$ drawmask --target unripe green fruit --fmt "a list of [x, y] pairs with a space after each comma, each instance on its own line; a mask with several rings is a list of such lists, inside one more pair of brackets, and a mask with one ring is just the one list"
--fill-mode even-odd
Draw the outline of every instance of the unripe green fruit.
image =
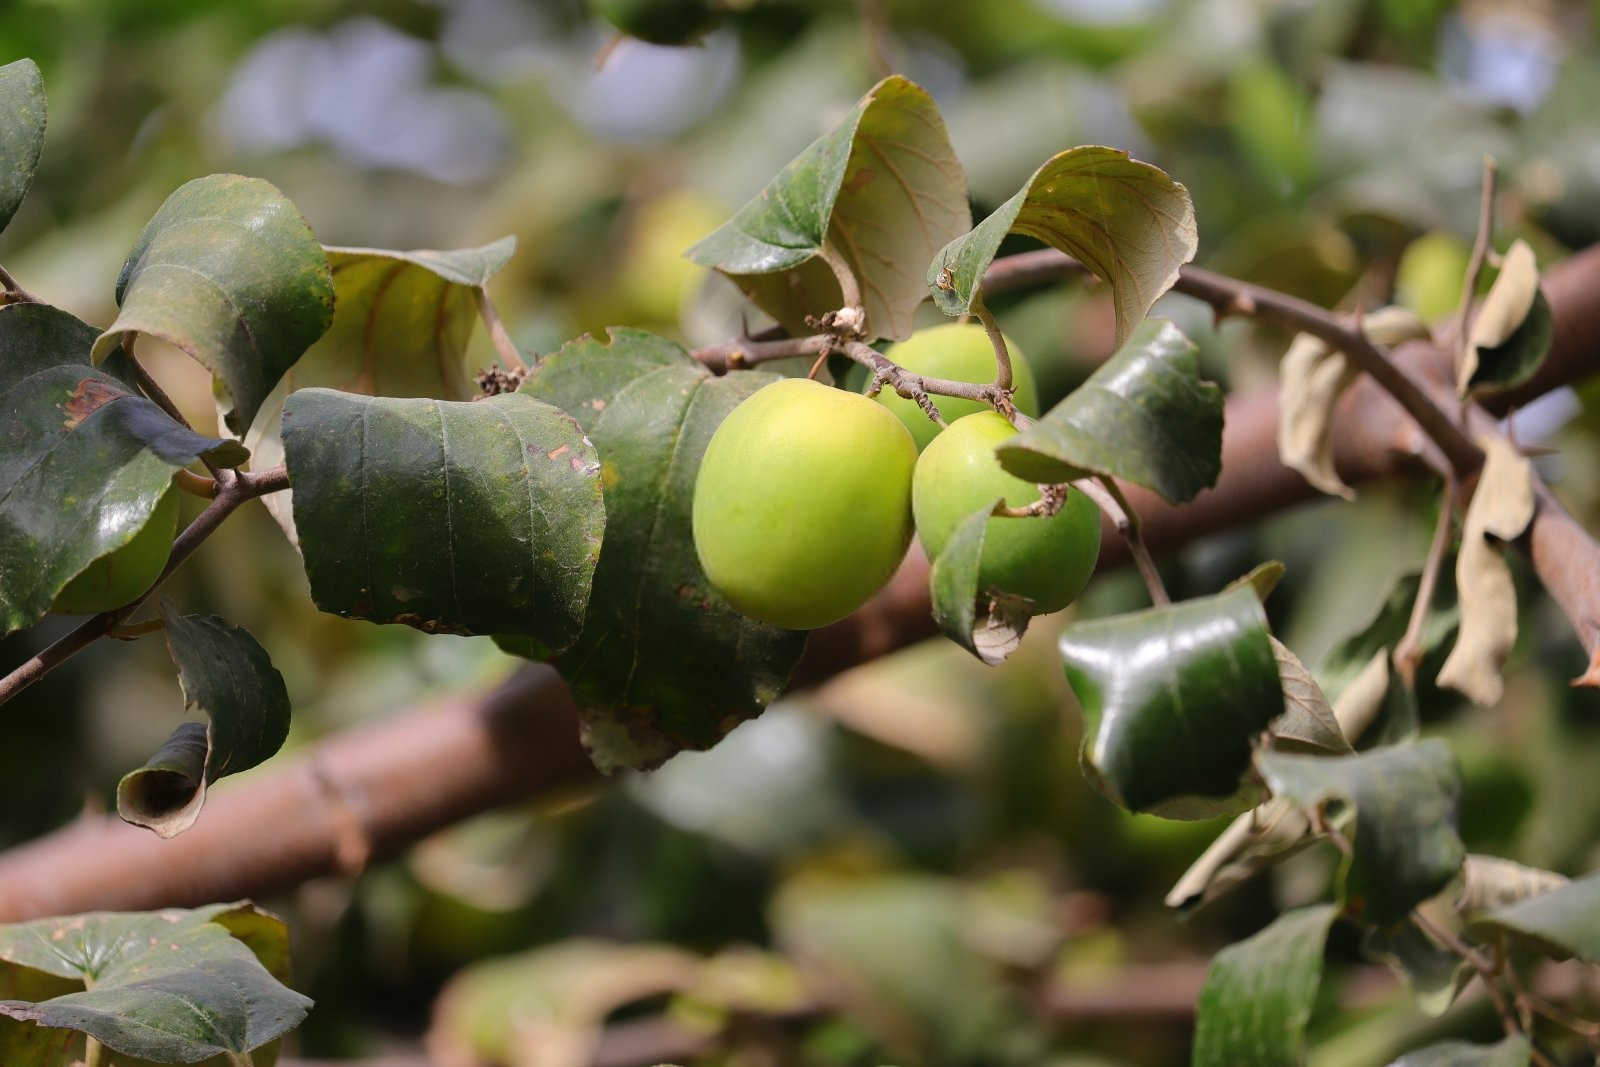
[[716, 24], [719, 14], [706, 0], [591, 0], [591, 10], [627, 35], [653, 44], [674, 46], [687, 44], [697, 39]]
[[849, 615], [887, 582], [904, 556], [912, 534], [911, 481], [918, 454], [908, 432], [893, 415], [861, 396], [804, 379], [785, 379], [756, 391], [727, 416], [710, 439], [698, 472], [692, 508], [693, 535], [700, 563], [711, 584], [738, 610], [754, 618], [790, 629], [813, 629]]
[[[997, 366], [994, 349], [982, 325], [972, 323], [950, 323], [917, 331], [913, 336], [888, 348], [885, 356], [915, 374], [981, 384], [994, 382]], [[915, 402], [884, 388], [876, 398], [906, 424], [921, 451], [941, 430]], [[1039, 414], [1035, 379], [1025, 357], [1008, 336], [1005, 340], [1012, 365], [1015, 405], [1020, 412], [1032, 416]], [[930, 396], [946, 423], [989, 408], [979, 401], [938, 395]]]
[[[1099, 555], [1101, 527], [1097, 506], [1083, 494], [1073, 489], [1059, 513], [1046, 517], [991, 517], [986, 528], [979, 572], [979, 588], [1027, 598], [1038, 615], [1060, 610], [1076, 599], [1092, 574]], [[930, 559], [936, 559], [962, 520], [999, 497], [1012, 507], [1027, 505], [1040, 497], [1038, 487], [1003, 471], [995, 454], [995, 446], [1017, 434], [1015, 428], [995, 411], [985, 411], [956, 420], [923, 451], [916, 465], [913, 487], [913, 505], [917, 532]]]
[[1470, 248], [1451, 232], [1435, 230], [1422, 235], [1409, 244], [1402, 255], [1396, 270], [1396, 294], [1399, 302], [1415, 311], [1425, 322], [1437, 322], [1453, 314], [1459, 302], [1470, 257]]
[[51, 610], [65, 614], [94, 614], [126, 605], [150, 588], [165, 567], [176, 530], [179, 500], [176, 488], [170, 484], [145, 523], [127, 544], [92, 563], [69, 582], [55, 598]]

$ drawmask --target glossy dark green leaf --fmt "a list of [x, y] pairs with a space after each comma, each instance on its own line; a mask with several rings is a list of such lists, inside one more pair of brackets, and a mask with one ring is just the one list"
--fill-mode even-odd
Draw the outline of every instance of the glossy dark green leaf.
[[1480, 1045], [1462, 1041], [1445, 1041], [1408, 1053], [1392, 1062], [1388, 1067], [1526, 1067], [1530, 1063], [1531, 1049], [1527, 1036], [1516, 1033], [1493, 1045]]
[[1274, 795], [1284, 797], [1319, 815], [1317, 820], [1339, 833], [1350, 846], [1337, 875], [1340, 896], [1351, 914], [1379, 926], [1399, 922], [1415, 905], [1441, 891], [1461, 870], [1466, 853], [1456, 828], [1460, 780], [1453, 755], [1443, 740], [1429, 739], [1377, 748], [1351, 756], [1318, 757], [1272, 752], [1262, 753], [1256, 761]]
[[173, 471], [204, 455], [231, 466], [246, 456], [238, 443], [205, 437], [185, 428], [118, 378], [90, 367], [87, 360], [96, 331], [69, 314], [41, 303], [0, 305], [0, 474], [0, 634], [31, 625], [47, 612], [58, 593], [90, 564], [128, 544], [149, 520], [170, 483]]
[[[301, 1023], [312, 1002], [282, 984], [288, 974], [274, 965], [287, 962], [287, 931], [281, 922], [245, 904], [143, 913], [92, 913], [0, 927], [0, 991], [13, 998], [0, 1001], [0, 1059], [9, 1067], [57, 1067], [83, 1051], [81, 1034], [90, 1034], [115, 1053], [159, 1063], [191, 1063], [259, 1049]], [[258, 1059], [264, 1066], [276, 1053]]]
[[[553, 660], [578, 699], [585, 745], [602, 769], [656, 765], [681, 749], [709, 747], [740, 722], [756, 714], [780, 692], [804, 646], [805, 635], [757, 622], [732, 609], [709, 585], [698, 562], [690, 529], [693, 486], [705, 448], [718, 423], [740, 402], [777, 376], [746, 371], [717, 378], [675, 345], [640, 331], [616, 330], [609, 345], [588, 337], [575, 341], [538, 365], [521, 390], [579, 416], [599, 452], [607, 513], [606, 534], [583, 633], [575, 646]], [[537, 654], [538, 650], [511, 644], [513, 651]]]
[[1093, 145], [1068, 149], [1047, 160], [1015, 195], [969, 232], [940, 249], [928, 269], [927, 283], [940, 310], [953, 316], [971, 313], [984, 274], [1008, 232], [1027, 234], [1077, 259], [1111, 287], [1116, 311], [1116, 341], [1125, 344], [1157, 299], [1175, 283], [1180, 266], [1193, 258], [1197, 247], [1197, 229], [1192, 203], [1185, 187], [1155, 166], [1131, 159], [1125, 151]]
[[205, 366], [219, 382], [224, 421], [230, 430], [241, 435], [285, 372], [327, 330], [333, 315], [334, 292], [326, 254], [297, 209], [270, 182], [220, 173], [188, 182], [170, 195], [143, 231], [123, 267], [115, 291], [120, 310], [115, 322], [94, 342], [94, 362], [101, 362], [130, 333], [150, 334], [171, 343]]
[[986, 530], [994, 507], [1003, 502], [997, 499], [993, 504], [974, 513], [959, 524], [930, 568], [930, 589], [934, 619], [944, 634], [986, 663], [993, 665], [1001, 662], [1018, 647], [1031, 617], [1023, 604], [1011, 604], [1007, 598], [980, 590], [978, 579]]
[[926, 296], [921, 272], [938, 249], [971, 227], [964, 173], [951, 148], [938, 110], [927, 91], [899, 76], [889, 77], [870, 90], [837, 128], [808, 147], [723, 226], [688, 251], [689, 258], [727, 274], [757, 304], [798, 335], [809, 331], [804, 318], [841, 307], [841, 286], [822, 256], [826, 244], [858, 280], [869, 335], [899, 339], [911, 335], [915, 310]]
[[1140, 324], [1114, 356], [1032, 426], [996, 449], [1002, 467], [1016, 476], [1042, 484], [1071, 480], [1086, 472], [1111, 476], [1150, 488], [1172, 503], [1184, 502], [1214, 484], [1220, 471], [1223, 400], [1220, 388], [1199, 378], [1195, 346], [1169, 320], [1153, 319]]
[[[359, 248], [326, 248], [336, 296], [333, 320], [326, 333], [287, 371], [258, 410], [244, 439], [259, 470], [283, 462], [281, 419], [285, 397], [296, 388], [325, 387], [366, 395], [466, 401], [479, 395], [466, 366], [467, 348], [479, 317], [478, 300], [487, 282], [511, 257], [517, 243], [512, 236], [481, 247], [446, 251], [395, 251]], [[263, 502], [292, 540], [297, 540], [292, 520], [292, 491], [267, 496]]]
[[261, 645], [245, 630], [214, 616], [180, 616], [163, 606], [166, 643], [176, 665], [187, 714], [203, 714], [210, 723], [184, 722], [143, 767], [127, 773], [117, 785], [118, 814], [129, 823], [148, 827], [166, 839], [192, 827], [204, 803], [207, 786], [223, 776], [252, 768], [278, 752], [287, 736], [291, 711], [285, 683]]
[[1600, 873], [1594, 873], [1563, 886], [1474, 918], [1471, 924], [1473, 931], [1480, 934], [1503, 932], [1532, 943], [1545, 953], [1563, 959], [1574, 957], [1591, 964], [1600, 963]]
[[1175, 818], [1205, 818], [1246, 810], [1260, 797], [1240, 784], [1250, 766], [1252, 741], [1284, 708], [1283, 693], [1264, 614], [1255, 592], [1246, 585], [1214, 596], [1072, 625], [1061, 634], [1060, 649], [1068, 679], [1083, 708], [1085, 723], [1080, 763], [1089, 779], [1114, 802], [1133, 811], [1149, 811]]
[[1197, 1005], [1192, 1064], [1196, 1067], [1283, 1067], [1304, 1061], [1304, 1035], [1321, 981], [1325, 943], [1338, 908], [1325, 905], [1304, 908], [1285, 913], [1260, 932], [1219, 952], [1212, 962]]
[[572, 642], [581, 627], [606, 521], [596, 452], [573, 419], [528, 395], [504, 394], [473, 402], [367, 397], [326, 389], [304, 389], [289, 395], [284, 412], [284, 446], [294, 492], [294, 517], [313, 598], [321, 610], [370, 621], [403, 623], [428, 632], [528, 635], [556, 649]]
[[23, 58], [0, 67], [0, 230], [4, 230], [18, 209], [31, 183], [43, 147], [46, 125], [46, 101], [42, 75], [32, 59]]
[[1543, 292], [1539, 290], [1526, 317], [1510, 336], [1497, 346], [1477, 349], [1478, 365], [1469, 381], [1468, 390], [1475, 395], [1488, 395], [1517, 387], [1530, 379], [1542, 364], [1551, 347], [1554, 330], [1552, 313]]

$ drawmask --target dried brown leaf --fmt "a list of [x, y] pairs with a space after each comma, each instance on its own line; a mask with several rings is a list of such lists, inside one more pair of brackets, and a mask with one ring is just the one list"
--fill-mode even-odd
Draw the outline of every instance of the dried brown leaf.
[[1460, 395], [1465, 396], [1479, 365], [1479, 351], [1499, 347], [1520, 327], [1533, 308], [1539, 285], [1539, 274], [1533, 250], [1525, 241], [1517, 239], [1503, 257], [1500, 271], [1473, 320], [1469, 333], [1469, 341], [1458, 354], [1457, 387]]
[[1531, 465], [1506, 438], [1485, 436], [1478, 440], [1487, 457], [1465, 519], [1462, 548], [1457, 558], [1456, 577], [1461, 609], [1461, 624], [1458, 638], [1437, 679], [1438, 685], [1452, 687], [1480, 705], [1498, 703], [1504, 690], [1500, 669], [1517, 636], [1517, 608], [1514, 584], [1500, 547], [1489, 540], [1511, 541], [1523, 534], [1534, 514], [1534, 501]]
[[1293, 652], [1275, 638], [1269, 638], [1277, 662], [1286, 710], [1268, 726], [1277, 747], [1309, 749], [1341, 754], [1353, 751], [1324, 693], [1309, 671]]

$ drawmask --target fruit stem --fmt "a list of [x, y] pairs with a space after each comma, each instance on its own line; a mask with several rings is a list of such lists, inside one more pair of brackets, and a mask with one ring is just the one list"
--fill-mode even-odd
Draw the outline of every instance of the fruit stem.
[[1142, 536], [1142, 526], [1139, 517], [1114, 479], [1102, 475], [1072, 483], [1075, 488], [1089, 496], [1111, 520], [1128, 546], [1131, 557], [1145, 585], [1153, 605], [1158, 607], [1170, 604], [1171, 600]]
[[824, 240], [819, 250], [819, 255], [832, 271], [840, 287], [843, 308], [860, 309], [864, 307], [862, 300], [859, 284], [853, 271], [838, 249], [830, 241]]
[[479, 285], [473, 291], [478, 310], [491, 340], [501, 359], [509, 370], [519, 370], [526, 374], [529, 369], [501, 320], [485, 286]]
[[[1005, 392], [1008, 400], [1013, 386], [1013, 373], [1011, 360], [1007, 345], [996, 320], [985, 304], [980, 286], [973, 297], [971, 309], [983, 326], [995, 353], [997, 370], [994, 384], [996, 388]], [[1001, 414], [1009, 414], [1004, 409]]]

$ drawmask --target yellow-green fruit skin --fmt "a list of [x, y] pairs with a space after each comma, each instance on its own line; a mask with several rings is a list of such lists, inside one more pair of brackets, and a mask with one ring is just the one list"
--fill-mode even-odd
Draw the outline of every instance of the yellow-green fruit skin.
[[170, 484], [145, 523], [127, 544], [94, 562], [70, 581], [55, 598], [51, 610], [65, 614], [93, 614], [123, 606], [150, 588], [165, 567], [176, 530], [179, 503], [177, 490]]
[[[950, 323], [917, 331], [913, 336], [890, 347], [884, 354], [900, 366], [920, 375], [981, 384], [994, 381], [997, 367], [994, 349], [982, 325], [972, 323]], [[902, 397], [885, 387], [876, 399], [904, 422], [921, 452], [941, 430], [914, 401]], [[1038, 403], [1035, 379], [1025, 357], [1010, 338], [1005, 338], [1012, 365], [1015, 406], [1025, 415], [1038, 416]], [[988, 408], [978, 401], [933, 394], [931, 398], [947, 423]]]
[[712, 434], [698, 471], [692, 508], [693, 536], [700, 564], [711, 584], [739, 611], [756, 619], [789, 629], [813, 629], [839, 620], [854, 611], [887, 582], [903, 559], [913, 532], [910, 497], [917, 452], [909, 433], [895, 416], [864, 397], [803, 379], [786, 379], [760, 389], [732, 411]]
[[[1039, 614], [1061, 610], [1073, 601], [1088, 582], [1099, 556], [1101, 525], [1097, 507], [1084, 494], [1072, 489], [1062, 509], [1052, 517], [993, 517], [988, 521], [980, 564], [979, 588], [1027, 598]], [[989, 410], [956, 420], [923, 451], [914, 470], [913, 503], [916, 528], [930, 559], [936, 559], [961, 520], [1002, 496], [1008, 506], [1023, 506], [1039, 498], [1038, 487], [1005, 472], [995, 455], [995, 446], [1017, 434], [1015, 428], [999, 414]]]

